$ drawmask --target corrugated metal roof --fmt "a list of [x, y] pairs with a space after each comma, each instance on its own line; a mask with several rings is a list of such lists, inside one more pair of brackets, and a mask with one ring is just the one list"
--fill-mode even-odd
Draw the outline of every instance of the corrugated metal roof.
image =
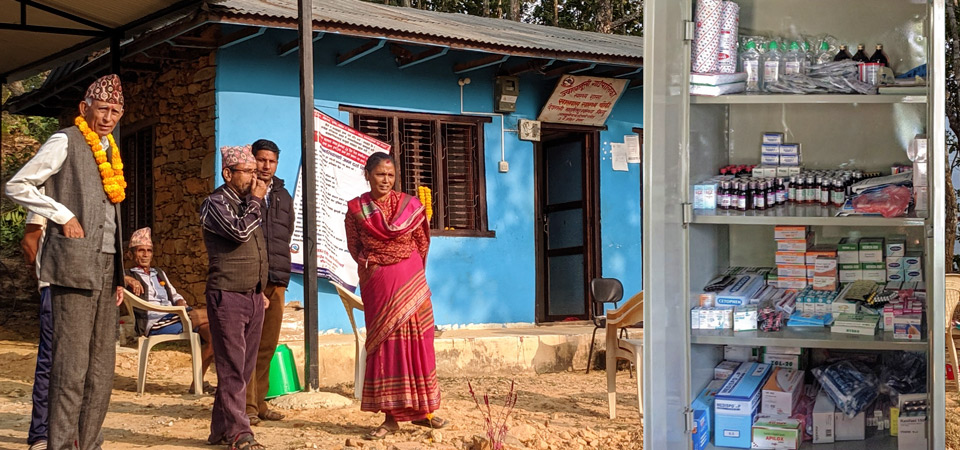
[[[462, 48], [488, 51], [490, 46], [518, 50], [552, 53], [583, 55], [583, 60], [599, 62], [611, 57], [621, 60], [635, 60], [638, 64], [643, 61], [642, 37], [604, 34], [566, 29], [463, 14], [443, 13], [400, 7], [387, 6], [356, 0], [314, 0], [314, 20], [324, 26], [344, 26], [372, 31], [380, 30], [386, 38], [398, 33], [422, 38], [427, 43], [439, 40], [453, 40], [462, 43]], [[270, 19], [297, 20], [297, 0], [215, 0], [210, 3], [211, 12], [228, 15], [232, 14]]]
[[[54, 9], [96, 24], [104, 28], [103, 33], [108, 35], [112, 30], [123, 29], [129, 25], [166, 9], [193, 3], [199, 5], [202, 0], [144, 0], [128, 1], [106, 0], [34, 0], [26, 9], [26, 25], [40, 27], [56, 27], [93, 32], [100, 31], [95, 28], [38, 8], [34, 4]], [[36, 30], [2, 29], [0, 33], [0, 48], [4, 54], [0, 58], [0, 74], [9, 75], [14, 74], [19, 75], [23, 69], [72, 49], [78, 50], [42, 66], [35, 67], [34, 73], [43, 69], [55, 67], [59, 63], [73, 59], [80, 55], [105, 46], [106, 36], [89, 36], [48, 33]], [[0, 23], [19, 25], [21, 20], [20, 3], [16, 0], [0, 0]]]

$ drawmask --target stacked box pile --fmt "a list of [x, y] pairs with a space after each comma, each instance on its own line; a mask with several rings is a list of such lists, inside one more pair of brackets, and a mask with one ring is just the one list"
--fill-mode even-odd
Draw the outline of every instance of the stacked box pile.
[[815, 266], [807, 263], [807, 250], [813, 245], [814, 236], [806, 226], [776, 226], [775, 230], [777, 274], [777, 286], [782, 289], [803, 289], [813, 282]]
[[738, 368], [726, 381], [724, 385], [715, 397], [714, 408], [714, 444], [719, 447], [751, 448], [751, 430], [760, 408], [763, 387], [770, 375], [770, 365], [752, 362], [741, 363]]

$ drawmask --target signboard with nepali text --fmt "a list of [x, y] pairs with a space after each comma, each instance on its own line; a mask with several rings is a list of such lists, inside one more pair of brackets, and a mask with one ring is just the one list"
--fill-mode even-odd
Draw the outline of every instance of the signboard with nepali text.
[[560, 79], [553, 93], [541, 111], [538, 120], [544, 122], [596, 126], [603, 126], [613, 107], [626, 87], [628, 80], [587, 76], [563, 75]]
[[[355, 287], [358, 283], [357, 265], [349, 253], [344, 226], [344, 222], [348, 201], [369, 190], [363, 167], [368, 157], [375, 152], [389, 152], [389, 145], [364, 134], [315, 109], [314, 114], [316, 159], [315, 178], [318, 198], [316, 222], [317, 226], [317, 260], [318, 276], [332, 280], [348, 287]], [[295, 215], [295, 224], [290, 246], [293, 272], [303, 273], [303, 261], [304, 255], [302, 209], [302, 165], [298, 174], [293, 202]]]

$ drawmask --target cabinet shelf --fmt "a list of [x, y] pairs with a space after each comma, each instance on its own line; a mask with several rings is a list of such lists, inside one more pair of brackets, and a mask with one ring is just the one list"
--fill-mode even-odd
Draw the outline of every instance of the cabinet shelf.
[[831, 206], [809, 205], [798, 205], [788, 204], [765, 210], [744, 211], [715, 209], [698, 209], [693, 211], [691, 222], [697, 224], [760, 225], [800, 225], [817, 226], [900, 227], [916, 227], [925, 225], [925, 218], [917, 217], [914, 211], [903, 217], [887, 218], [879, 216], [852, 216], [834, 217], [838, 208]]
[[840, 94], [806, 95], [757, 94], [737, 94], [712, 97], [706, 96], [690, 96], [690, 104], [878, 104], [927, 103], [927, 97], [923, 95], [862, 95]]
[[[808, 441], [801, 443], [800, 450], [898, 450], [898, 438], [895, 436], [889, 436], [889, 430], [877, 431], [867, 426], [866, 436], [865, 440], [855, 441], [839, 441], [834, 443], [820, 444], [814, 444]], [[727, 449], [730, 447], [720, 447], [713, 445], [711, 439], [711, 443], [707, 445], [706, 449], [711, 450], [716, 450]]]
[[784, 326], [781, 331], [771, 332], [755, 331], [711, 330], [691, 330], [691, 343], [696, 344], [762, 346], [776, 346], [839, 349], [896, 350], [915, 351], [928, 351], [928, 343], [924, 340], [895, 340], [891, 334], [880, 331], [874, 336], [866, 336], [836, 333], [832, 333], [828, 327], [790, 327]]

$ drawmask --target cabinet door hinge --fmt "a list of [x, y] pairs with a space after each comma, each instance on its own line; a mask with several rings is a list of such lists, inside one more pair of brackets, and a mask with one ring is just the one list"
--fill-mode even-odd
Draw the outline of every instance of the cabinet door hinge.
[[693, 433], [694, 431], [695, 424], [693, 412], [692, 408], [686, 407], [683, 412], [684, 418], [684, 428], [685, 426], [684, 433]]
[[694, 38], [696, 25], [695, 22], [686, 20], [682, 23], [684, 23], [684, 41], [692, 41]]
[[692, 204], [688, 203], [682, 203], [682, 216], [683, 224], [686, 225], [690, 224], [692, 221], [693, 213], [693, 209]]

